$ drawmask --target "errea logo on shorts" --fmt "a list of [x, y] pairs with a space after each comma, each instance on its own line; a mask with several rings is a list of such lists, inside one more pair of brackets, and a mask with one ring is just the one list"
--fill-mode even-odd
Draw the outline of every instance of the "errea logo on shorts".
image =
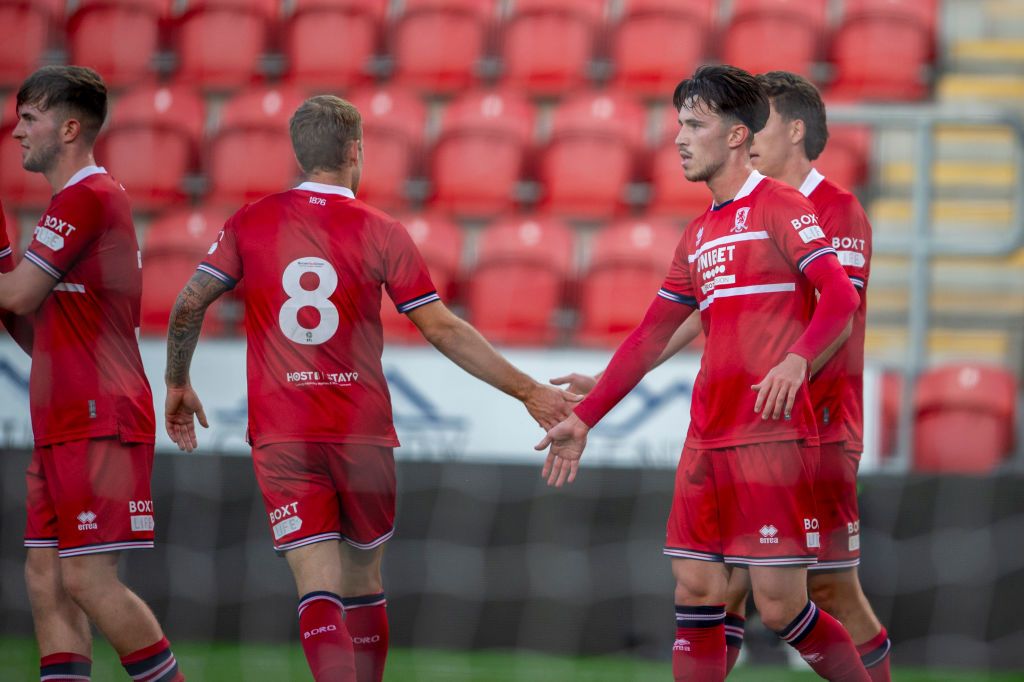
[[778, 530], [774, 525], [766, 524], [759, 529], [759, 534], [761, 535], [760, 542], [762, 544], [779, 544]]
[[95, 522], [97, 518], [96, 514], [91, 511], [83, 511], [76, 517], [79, 522], [78, 530], [82, 531], [89, 530], [97, 530], [99, 525]]

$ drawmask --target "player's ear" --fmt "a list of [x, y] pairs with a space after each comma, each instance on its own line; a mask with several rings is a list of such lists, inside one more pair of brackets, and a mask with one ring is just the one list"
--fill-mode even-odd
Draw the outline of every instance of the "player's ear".
[[732, 126], [727, 139], [729, 147], [734, 149], [743, 146], [749, 146], [753, 140], [753, 135], [748, 127], [743, 124], [739, 123]]
[[789, 123], [789, 137], [792, 145], [802, 144], [806, 134], [806, 127], [804, 121], [800, 119], [795, 119]]
[[362, 157], [362, 138], [358, 138], [349, 142], [346, 152], [346, 164], [353, 166], [357, 166], [360, 164]]
[[80, 121], [74, 118], [67, 118], [61, 125], [60, 132], [63, 142], [68, 143], [74, 142], [82, 133], [82, 126]]

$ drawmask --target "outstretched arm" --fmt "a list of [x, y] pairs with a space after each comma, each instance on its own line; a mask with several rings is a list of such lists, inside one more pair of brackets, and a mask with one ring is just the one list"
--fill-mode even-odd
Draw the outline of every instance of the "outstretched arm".
[[570, 413], [572, 405], [580, 399], [573, 394], [539, 383], [518, 369], [493, 348], [475, 328], [455, 315], [441, 301], [435, 301], [409, 311], [408, 316], [427, 340], [452, 361], [470, 374], [524, 403], [531, 416], [545, 429], [549, 429]]
[[587, 398], [576, 407], [573, 414], [549, 431], [543, 440], [536, 446], [537, 451], [551, 447], [541, 475], [548, 479], [548, 484], [558, 487], [575, 479], [589, 430], [626, 395], [636, 386], [661, 356], [669, 340], [694, 309], [692, 305], [667, 300], [659, 295], [651, 304], [643, 320], [617, 350], [598, 384]]
[[179, 295], [172, 310], [168, 329], [166, 381], [167, 393], [165, 405], [165, 427], [169, 436], [182, 451], [191, 452], [198, 445], [195, 433], [194, 416], [198, 416], [199, 422], [204, 428], [209, 426], [201, 403], [191, 386], [189, 373], [191, 361], [197, 344], [206, 308], [231, 287], [220, 280], [202, 271], [197, 271]]
[[[673, 334], [661, 354], [654, 363], [652, 369], [659, 366], [675, 355], [687, 346], [701, 334], [701, 326], [700, 315], [689, 315]], [[573, 373], [552, 379], [551, 383], [555, 385], [562, 385], [569, 384], [566, 390], [581, 395], [588, 395], [603, 375], [604, 370], [593, 376], [577, 373]]]

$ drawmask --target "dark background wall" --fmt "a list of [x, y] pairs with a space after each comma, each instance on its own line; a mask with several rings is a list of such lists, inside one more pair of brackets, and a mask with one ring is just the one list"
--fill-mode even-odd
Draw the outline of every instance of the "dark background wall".
[[[623, 653], [666, 658], [674, 631], [669, 563], [660, 553], [673, 482], [672, 471], [585, 468], [574, 486], [556, 492], [544, 486], [535, 467], [497, 466], [449, 462], [401, 462], [398, 531], [387, 552], [384, 571], [395, 645], [452, 648], [525, 648], [562, 653]], [[862, 484], [862, 579], [880, 618], [890, 627], [900, 664], [1024, 667], [1024, 475], [981, 478], [866, 476]], [[124, 576], [153, 606], [169, 633], [176, 639], [281, 640], [296, 637], [294, 587], [285, 562], [273, 553], [266, 518], [247, 457], [158, 455], [153, 480], [158, 539], [157, 550], [125, 553]], [[31, 635], [31, 620], [22, 579], [24, 472], [29, 456], [23, 452], [0, 453], [0, 633]], [[778, 657], [776, 638], [758, 626], [748, 628], [753, 659]]]

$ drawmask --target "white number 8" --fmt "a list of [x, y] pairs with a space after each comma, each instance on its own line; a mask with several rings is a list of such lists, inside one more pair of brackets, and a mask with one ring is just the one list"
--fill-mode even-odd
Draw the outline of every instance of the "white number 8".
[[[283, 305], [279, 314], [279, 325], [285, 336], [294, 342], [307, 345], [318, 345], [324, 343], [334, 336], [339, 326], [339, 312], [329, 298], [338, 287], [338, 276], [332, 265], [323, 259], [312, 256], [293, 260], [285, 269], [282, 276], [282, 285], [285, 292], [289, 297]], [[300, 325], [298, 315], [300, 309], [307, 306], [316, 308], [320, 315], [320, 323], [315, 327], [309, 330]], [[301, 286], [300, 279], [307, 271], [315, 274], [319, 280], [315, 290], [306, 290]]]

